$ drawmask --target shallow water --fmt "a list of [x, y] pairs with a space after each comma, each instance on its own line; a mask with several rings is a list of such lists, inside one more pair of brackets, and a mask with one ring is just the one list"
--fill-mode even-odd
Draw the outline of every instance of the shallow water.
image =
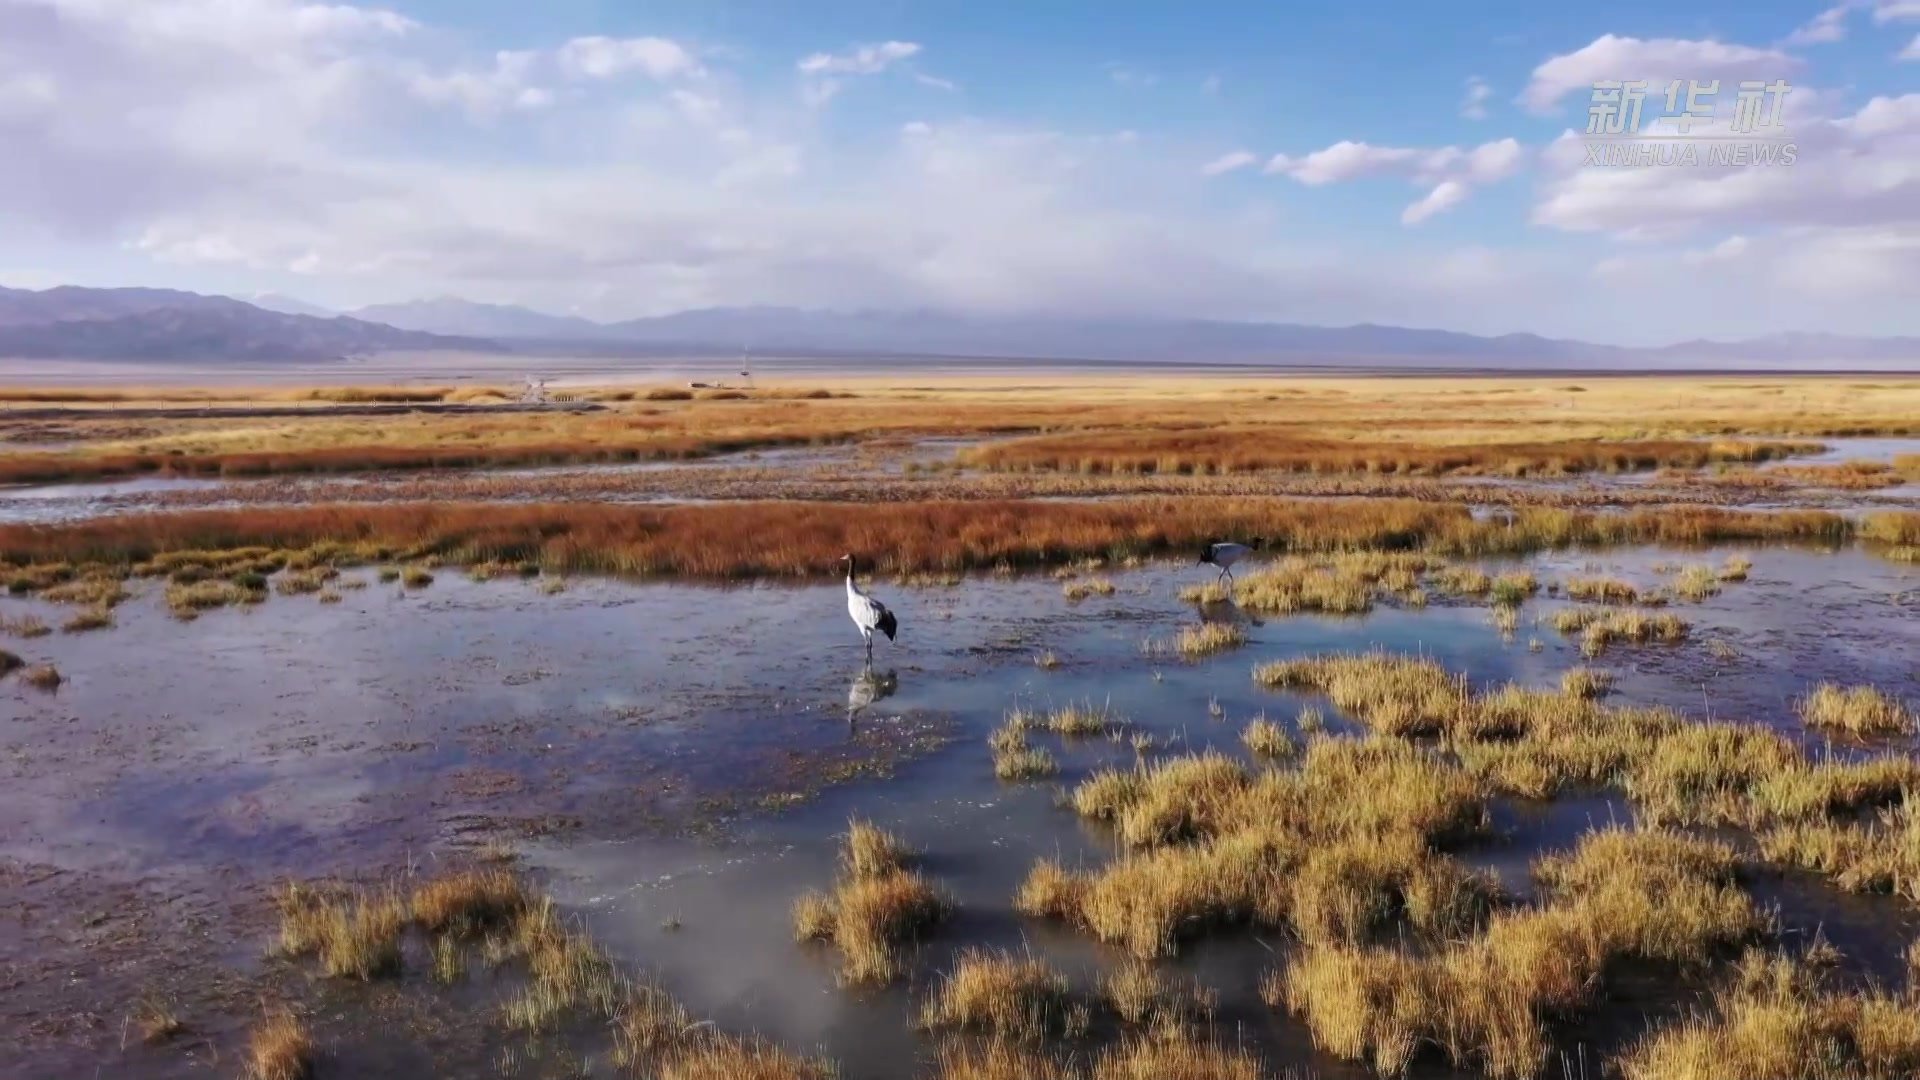
[[[1209, 572], [1162, 566], [1109, 574], [1118, 592], [1071, 603], [1048, 577], [974, 578], [955, 588], [872, 587], [901, 617], [900, 641], [879, 643], [869, 677], [838, 585], [719, 588], [577, 579], [557, 596], [517, 579], [478, 583], [450, 570], [422, 592], [375, 584], [332, 605], [277, 595], [255, 610], [217, 610], [184, 624], [163, 613], [154, 583], [119, 609], [115, 630], [7, 643], [31, 661], [52, 660], [70, 680], [54, 695], [0, 682], [6, 749], [0, 768], [0, 859], [180, 893], [291, 876], [370, 873], [504, 832], [518, 837], [529, 862], [618, 958], [656, 974], [698, 1014], [841, 1058], [848, 1078], [889, 1077], [931, 1047], [910, 1029], [911, 1008], [961, 945], [1032, 946], [1087, 988], [1116, 954], [1082, 936], [1013, 915], [1009, 896], [1037, 856], [1098, 863], [1113, 850], [1105, 834], [1055, 806], [1055, 784], [1000, 785], [983, 741], [1011, 706], [1102, 702], [1176, 751], [1212, 746], [1237, 755], [1244, 723], [1262, 713], [1289, 727], [1306, 698], [1257, 688], [1249, 668], [1277, 657], [1379, 648], [1430, 655], [1482, 686], [1509, 680], [1546, 685], [1581, 661], [1576, 642], [1537, 624], [1563, 602], [1543, 595], [1527, 604], [1515, 639], [1503, 640], [1484, 607], [1379, 608], [1368, 616], [1254, 619], [1227, 604], [1199, 612], [1175, 594]], [[1615, 673], [1620, 699], [1772, 725], [1806, 740], [1790, 703], [1819, 679], [1872, 683], [1909, 700], [1920, 698], [1920, 572], [1858, 552], [1752, 548], [1753, 576], [1703, 603], [1673, 605], [1695, 628], [1681, 645], [1616, 648], [1593, 664]], [[875, 819], [926, 851], [925, 871], [959, 900], [957, 919], [930, 940], [902, 985], [875, 992], [837, 988], [831, 953], [792, 943], [788, 909], [799, 892], [831, 884], [836, 834], [852, 813]], [[1333, 1079], [1367, 1074], [1312, 1050], [1301, 1026], [1258, 1003], [1254, 988], [1286, 944], [1239, 933], [1197, 941], [1176, 963], [1221, 992], [1220, 1033]], [[1911, 909], [1789, 879], [1767, 887], [1800, 933], [1818, 925], [1873, 972], [1914, 930]], [[1632, 819], [1624, 800], [1605, 796], [1495, 807], [1498, 839], [1461, 854], [1523, 890], [1529, 860], [1597, 823]], [[1728, 553], [1644, 550], [1553, 554], [1492, 565], [1529, 565], [1547, 579], [1600, 572], [1652, 586], [1685, 562], [1719, 564]], [[1248, 645], [1199, 663], [1143, 655], [1142, 640], [1163, 640], [1202, 617], [1246, 622]], [[1062, 760], [1061, 787], [1134, 752], [1117, 741], [1039, 739]], [[804, 802], [838, 767], [880, 760], [895, 772], [835, 786]], [[0, 599], [5, 614], [33, 610], [57, 626], [61, 609]], [[257, 943], [234, 941], [235, 964], [255, 963]], [[1320, 701], [1335, 731], [1358, 729]], [[1062, 663], [1043, 671], [1032, 660], [1045, 649]]]

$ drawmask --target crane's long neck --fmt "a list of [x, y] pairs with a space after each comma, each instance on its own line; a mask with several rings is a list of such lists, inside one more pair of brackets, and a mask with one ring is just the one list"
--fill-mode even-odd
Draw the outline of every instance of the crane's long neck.
[[850, 595], [861, 595], [855, 583], [855, 561], [850, 557], [847, 561], [846, 589]]

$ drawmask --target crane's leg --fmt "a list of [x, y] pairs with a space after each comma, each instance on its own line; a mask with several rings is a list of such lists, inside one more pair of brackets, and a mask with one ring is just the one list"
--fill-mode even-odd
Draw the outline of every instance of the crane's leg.
[[868, 668], [871, 669], [873, 649], [873, 636], [871, 630], [863, 630], [863, 636], [865, 640], [866, 663]]

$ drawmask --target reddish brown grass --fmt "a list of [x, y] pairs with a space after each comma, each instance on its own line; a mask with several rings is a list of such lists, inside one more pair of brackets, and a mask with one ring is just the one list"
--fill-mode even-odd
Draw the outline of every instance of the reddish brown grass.
[[1437, 445], [1403, 442], [1350, 442], [1302, 437], [1284, 428], [1086, 432], [1013, 440], [970, 449], [962, 455], [966, 463], [1001, 471], [1067, 471], [1087, 473], [1224, 473], [1268, 470], [1289, 472], [1424, 475], [1492, 474], [1518, 476], [1636, 472], [1665, 467], [1697, 468], [1711, 463], [1763, 461], [1819, 450], [1819, 444], [1788, 442], [1710, 442], [1683, 440], [1599, 441], [1595, 440]]
[[1395, 500], [1328, 501], [1255, 498], [1143, 498], [1094, 503], [939, 501], [874, 508], [853, 504], [777, 502], [664, 507], [564, 504], [494, 505], [449, 504], [335, 505], [146, 514], [49, 526], [0, 525], [0, 561], [21, 566], [67, 560], [129, 565], [168, 553], [257, 547], [297, 549], [329, 541], [441, 557], [450, 562], [524, 561], [552, 570], [724, 577], [821, 575], [834, 572], [834, 560], [847, 551], [862, 553], [882, 572], [1042, 565], [1117, 551], [1146, 555], [1182, 551], [1218, 535], [1265, 536], [1274, 548], [1298, 551], [1428, 547], [1460, 555], [1514, 552], [1570, 545], [1638, 542], [1699, 543], [1740, 540], [1841, 540], [1851, 534], [1847, 518], [1817, 511], [1766, 513], [1694, 508], [1606, 515], [1554, 510], [1523, 510], [1511, 524], [1473, 521], [1466, 506]]

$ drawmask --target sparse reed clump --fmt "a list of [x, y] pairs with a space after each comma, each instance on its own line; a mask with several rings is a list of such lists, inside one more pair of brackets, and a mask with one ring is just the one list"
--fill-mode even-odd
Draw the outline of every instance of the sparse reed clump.
[[1731, 554], [1725, 559], [1718, 573], [1719, 579], [1724, 582], [1743, 582], [1747, 580], [1751, 571], [1753, 564], [1749, 557], [1738, 554]]
[[1204, 1024], [1211, 1018], [1217, 1005], [1218, 995], [1195, 979], [1183, 981], [1170, 977], [1149, 962], [1130, 958], [1101, 978], [1099, 985], [1100, 997], [1124, 1023], [1170, 1033], [1194, 1024]]
[[63, 684], [65, 678], [52, 663], [44, 663], [27, 668], [21, 672], [19, 677], [22, 682], [36, 689], [51, 692]]
[[222, 579], [212, 579], [183, 584], [168, 584], [165, 595], [166, 603], [175, 616], [184, 619], [192, 619], [202, 610], [232, 605], [261, 603], [266, 599], [264, 584], [258, 589], [234, 581]]
[[1250, 722], [1242, 733], [1242, 740], [1251, 752], [1263, 758], [1276, 759], [1291, 757], [1298, 748], [1282, 726], [1261, 716]]
[[1269, 771], [1252, 778], [1240, 764], [1213, 752], [1166, 760], [1127, 772], [1098, 772], [1075, 791], [1075, 807], [1085, 816], [1110, 820], [1130, 852], [1100, 869], [1075, 875], [1048, 861], [1036, 866], [1016, 899], [1023, 913], [1063, 919], [1142, 958], [1168, 954], [1181, 938], [1220, 924], [1292, 925], [1301, 934], [1366, 936], [1401, 911], [1421, 930], [1458, 930], [1485, 914], [1485, 892], [1429, 849], [1430, 840], [1473, 833], [1484, 823], [1483, 795], [1472, 779], [1421, 748], [1396, 740], [1316, 739], [1296, 772]]
[[1573, 599], [1618, 604], [1633, 604], [1641, 601], [1641, 591], [1629, 582], [1608, 578], [1571, 578], [1563, 586], [1567, 596]]
[[402, 962], [401, 939], [409, 918], [408, 905], [393, 891], [359, 892], [318, 890], [294, 884], [279, 896], [281, 923], [280, 951], [287, 956], [316, 956], [326, 976], [366, 980], [399, 974]]
[[420, 884], [413, 891], [409, 905], [412, 918], [429, 933], [447, 933], [461, 938], [508, 927], [528, 909], [530, 900], [519, 877], [502, 868], [474, 868], [438, 876]]
[[254, 1027], [250, 1035], [245, 1065], [249, 1080], [307, 1080], [312, 1076], [316, 1053], [314, 1042], [305, 1025], [289, 1012], [281, 1011], [271, 1015]]
[[857, 819], [851, 819], [841, 852], [841, 864], [845, 875], [856, 878], [875, 878], [903, 870], [914, 856], [913, 850], [895, 835], [868, 822]]
[[1039, 721], [1039, 725], [1056, 734], [1071, 737], [1088, 737], [1107, 733], [1123, 725], [1124, 721], [1105, 706], [1097, 707], [1088, 702], [1069, 704], [1049, 710]]
[[615, 1062], [634, 1075], [669, 1080], [832, 1080], [838, 1073], [831, 1062], [800, 1057], [762, 1040], [731, 1035], [697, 1019], [658, 986], [628, 987], [614, 1024], [616, 1039]]
[[950, 1028], [987, 1034], [1006, 1041], [1035, 1043], [1050, 1037], [1075, 1038], [1086, 1030], [1091, 1016], [1087, 1004], [1075, 1000], [1066, 978], [1036, 956], [972, 949], [963, 953], [923, 1008], [921, 1022], [930, 1029]]
[[1759, 838], [1762, 854], [1770, 860], [1829, 875], [1838, 887], [1851, 892], [1892, 894], [1920, 904], [1920, 813], [1909, 803], [1881, 811], [1878, 820], [1863, 825], [1825, 820], [1791, 822], [1766, 830]]
[[1773, 1080], [1784, 1077], [1902, 1080], [1920, 1073], [1920, 1006], [1912, 996], [1903, 999], [1872, 989], [1845, 993], [1824, 988], [1820, 974], [1807, 964], [1790, 957], [1750, 950], [1715, 996], [1714, 1014], [1698, 1016], [1651, 1033], [1632, 1048], [1619, 1066], [1625, 1080]]
[[854, 821], [840, 852], [843, 875], [830, 894], [806, 893], [796, 901], [793, 912], [796, 939], [830, 941], [841, 955], [841, 978], [848, 983], [887, 983], [900, 973], [899, 949], [947, 917], [952, 904], [919, 874], [902, 868], [909, 852], [896, 838], [866, 823]]
[[1581, 649], [1584, 656], [1593, 657], [1601, 656], [1609, 646], [1617, 642], [1640, 644], [1652, 641], [1670, 643], [1684, 640], [1691, 625], [1675, 615], [1664, 613], [1657, 614], [1639, 610], [1619, 610], [1605, 613], [1585, 624], [1581, 634]]
[[1263, 988], [1266, 999], [1303, 1017], [1318, 1046], [1343, 1058], [1368, 1061], [1385, 1075], [1402, 1073], [1422, 1046], [1437, 1046], [1456, 1067], [1480, 1069], [1501, 1080], [1535, 1077], [1551, 1046], [1546, 1023], [1590, 1001], [1610, 960], [1628, 957], [1691, 964], [1759, 932], [1765, 920], [1733, 882], [1731, 849], [1670, 834], [1609, 829], [1588, 834], [1572, 854], [1543, 860], [1535, 869], [1550, 892], [1546, 907], [1494, 915], [1483, 934], [1430, 953], [1314, 944]]
[[1810, 726], [1846, 732], [1855, 736], [1902, 734], [1912, 734], [1916, 731], [1915, 714], [1899, 700], [1869, 685], [1844, 687], [1828, 682], [1821, 682], [1811, 692], [1796, 702], [1796, 708], [1804, 722]]
[[1246, 642], [1245, 632], [1238, 624], [1224, 623], [1206, 623], [1196, 627], [1183, 627], [1176, 642], [1176, 648], [1180, 655], [1189, 659], [1199, 659], [1239, 647]]
[[1264, 1080], [1267, 1075], [1258, 1057], [1242, 1049], [1225, 1047], [1186, 1034], [1157, 1031], [1144, 1036], [1128, 1038], [1119, 1045], [1106, 1051], [1096, 1060], [1091, 1080]]
[[1062, 588], [1063, 594], [1068, 601], [1078, 601], [1094, 595], [1109, 596], [1115, 594], [1116, 586], [1110, 579], [1103, 577], [1092, 577], [1087, 579], [1072, 580], [1065, 583]]
[[1254, 669], [1255, 682], [1274, 689], [1312, 688], [1324, 692], [1336, 706], [1384, 734], [1415, 736], [1437, 734], [1459, 724], [1469, 697], [1464, 680], [1450, 674], [1432, 660], [1380, 652], [1361, 654], [1335, 654], [1269, 663]]
[[1695, 603], [1720, 593], [1722, 578], [1713, 568], [1703, 565], [1689, 565], [1681, 570], [1674, 581], [1674, 591], [1680, 596]]
[[51, 633], [51, 628], [42, 620], [31, 613], [14, 617], [0, 616], [0, 633], [4, 633], [24, 639], [31, 639], [41, 637]]
[[109, 628], [116, 624], [112, 608], [103, 605], [86, 609], [75, 613], [62, 623], [63, 633], [80, 633]]
[[1573, 697], [1588, 700], [1596, 699], [1606, 694], [1613, 684], [1613, 676], [1606, 672], [1584, 667], [1571, 668], [1563, 674], [1561, 681], [1562, 692]]

